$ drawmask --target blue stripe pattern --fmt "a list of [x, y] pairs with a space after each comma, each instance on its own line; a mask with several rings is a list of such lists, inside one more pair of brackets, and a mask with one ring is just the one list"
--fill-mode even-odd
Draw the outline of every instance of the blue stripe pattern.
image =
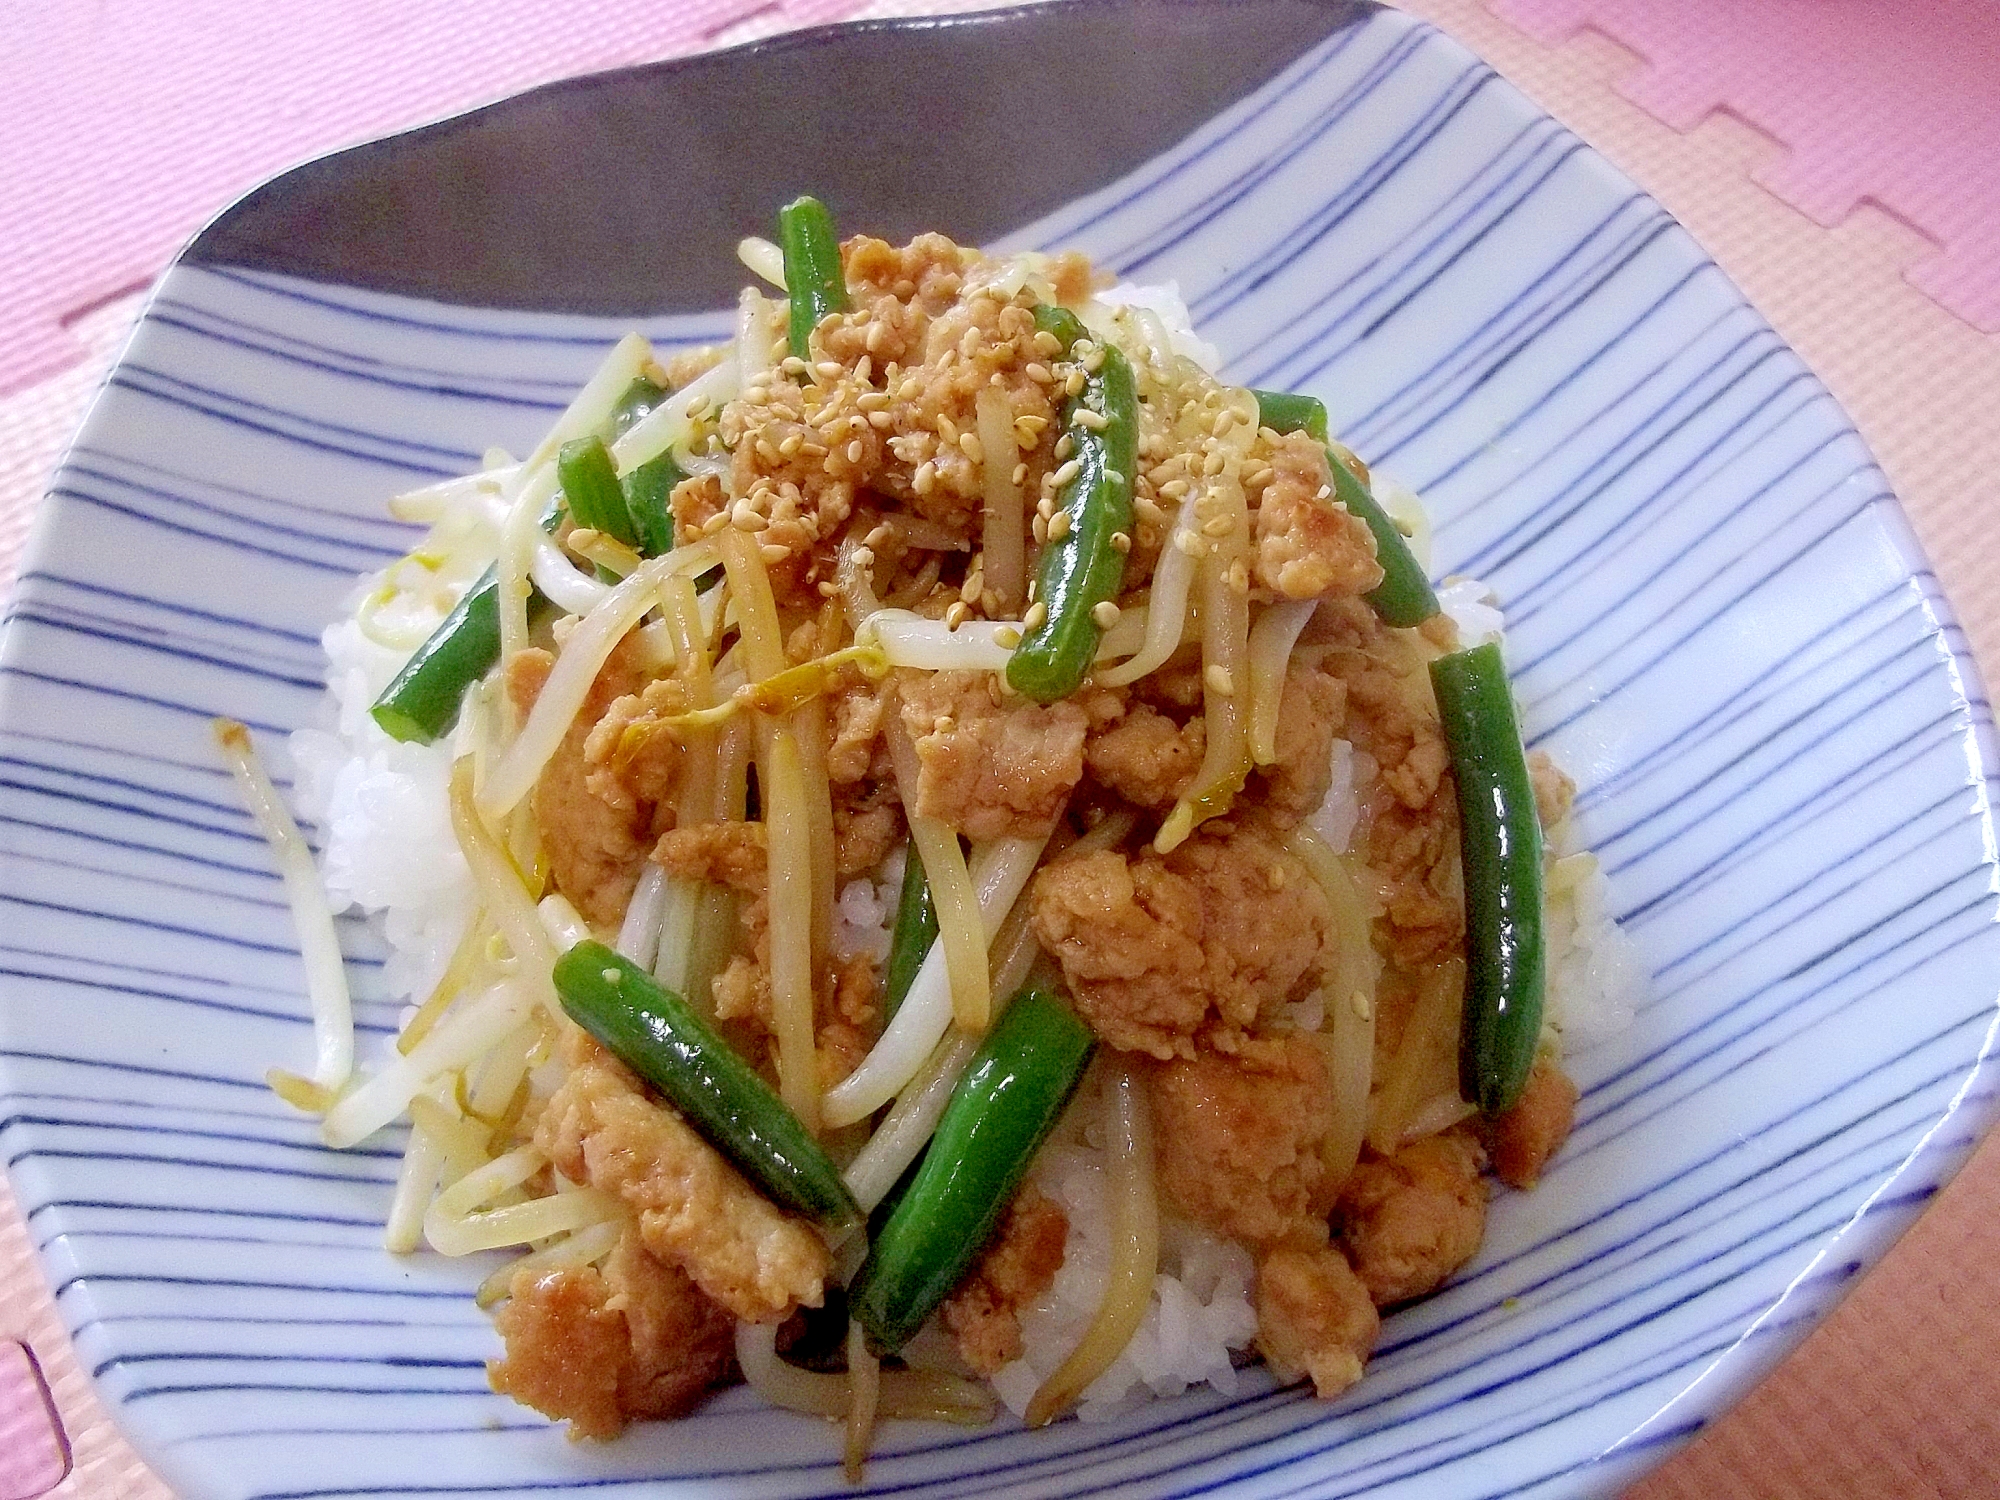
[[[1475, 572], [1500, 592], [1529, 733], [1579, 779], [1578, 817], [1654, 979], [1632, 1028], [1572, 1060], [1585, 1089], [1576, 1134], [1537, 1194], [1497, 1201], [1481, 1259], [1438, 1297], [1389, 1319], [1367, 1381], [1330, 1410], [1249, 1372], [1236, 1396], [1189, 1395], [1096, 1427], [887, 1430], [866, 1492], [924, 1497], [1609, 1495], [1692, 1435], [1796, 1342], [1935, 1193], [1992, 1115], [1996, 959], [1991, 714], [1949, 612], [1878, 471], [1830, 397], [1658, 206], [1448, 39], [1386, 11], [1333, 37], [1159, 159], [1010, 237], [1009, 246], [1077, 246], [1130, 278], [1176, 282], [1235, 380], [1320, 394], [1356, 450], [1426, 494], [1442, 572]], [[259, 273], [178, 267], [164, 282], [62, 472], [0, 651], [0, 1145], [84, 1361], [135, 1440], [189, 1500], [313, 1497], [848, 1495], [828, 1433], [730, 1392], [683, 1424], [582, 1447], [485, 1388], [494, 1337], [468, 1292], [494, 1261], [393, 1260], [378, 1247], [399, 1137], [336, 1154], [262, 1088], [265, 1067], [303, 1067], [311, 1046], [295, 942], [261, 841], [208, 750], [206, 718], [225, 712], [261, 728], [276, 772], [289, 771], [278, 735], [319, 713], [319, 634], [352, 585], [413, 535], [382, 515], [387, 493], [531, 443], [621, 329], [602, 320], [444, 307]], [[346, 924], [365, 1051], [393, 1028], [374, 937]], [[668, 346], [728, 337], [722, 312], [645, 326]]]

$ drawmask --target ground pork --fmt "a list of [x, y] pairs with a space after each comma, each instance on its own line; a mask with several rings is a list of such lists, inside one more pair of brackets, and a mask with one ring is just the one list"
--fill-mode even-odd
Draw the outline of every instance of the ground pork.
[[1378, 1308], [1428, 1295], [1476, 1253], [1483, 1235], [1487, 1205], [1481, 1146], [1468, 1128], [1458, 1127], [1408, 1144], [1389, 1157], [1365, 1160], [1356, 1167], [1341, 1192], [1334, 1218], [1341, 1246]]
[[1331, 748], [1344, 716], [1347, 692], [1344, 681], [1322, 670], [1294, 663], [1287, 670], [1276, 727], [1274, 762], [1257, 770], [1249, 794], [1257, 798], [1267, 816], [1282, 827], [1294, 826], [1312, 814], [1325, 799], [1332, 780]]
[[1068, 700], [1045, 705], [1022, 698], [1004, 699], [990, 672], [898, 672], [899, 705], [903, 724], [915, 742], [920, 765], [916, 812], [942, 820], [975, 843], [1004, 838], [1037, 838], [1047, 836], [1081, 776], [1087, 715]]
[[973, 1268], [943, 1305], [942, 1316], [967, 1364], [982, 1375], [991, 1376], [1023, 1354], [1020, 1313], [1046, 1292], [1063, 1263], [1069, 1221], [1061, 1208], [1030, 1183], [1016, 1196], [994, 1237]]
[[829, 1265], [827, 1247], [807, 1226], [776, 1209], [667, 1105], [650, 1096], [635, 1076], [580, 1029], [568, 1028], [562, 1048], [569, 1072], [546, 1106], [534, 1139], [562, 1175], [621, 1197], [638, 1211], [643, 1244], [655, 1255], [683, 1268], [706, 1294], [741, 1319], [779, 1321], [800, 1304], [818, 1306]]
[[1233, 1056], [1201, 1050], [1193, 1057], [1150, 1068], [1147, 1077], [1155, 1124], [1158, 1182], [1165, 1200], [1185, 1216], [1253, 1247], [1322, 1245], [1327, 1241], [1327, 1217], [1337, 1185], [1328, 1178], [1319, 1146], [1333, 1123], [1334, 1097], [1319, 1045], [1300, 1033], [1245, 1040]]
[[1205, 746], [1205, 722], [1198, 716], [1181, 725], [1145, 702], [1134, 703], [1119, 722], [1090, 737], [1085, 747], [1085, 761], [1094, 781], [1136, 806], [1155, 809], [1168, 808], [1187, 790], [1202, 760]]
[[1255, 575], [1256, 582], [1288, 599], [1316, 598], [1331, 593], [1346, 596], [1362, 594], [1378, 586], [1383, 576], [1367, 524], [1332, 501], [1329, 462], [1325, 447], [1302, 431], [1281, 438], [1270, 451], [1271, 477], [1263, 488], [1254, 523]]
[[487, 1368], [491, 1387], [557, 1420], [569, 1420], [573, 1437], [616, 1438], [628, 1421], [684, 1415], [706, 1392], [734, 1378], [733, 1322], [680, 1268], [657, 1259], [628, 1229], [600, 1270], [588, 1265], [537, 1272], [525, 1268], [514, 1273], [509, 1298], [494, 1315], [506, 1354]]
[[1574, 803], [1576, 784], [1553, 760], [1544, 750], [1534, 750], [1527, 753], [1527, 762], [1540, 825], [1545, 833], [1552, 830], [1567, 817]]
[[1277, 1379], [1287, 1383], [1309, 1375], [1319, 1399], [1331, 1400], [1358, 1380], [1380, 1329], [1380, 1318], [1367, 1290], [1338, 1250], [1324, 1247], [1279, 1248], [1266, 1255], [1259, 1264], [1256, 1289], [1257, 1345]]
[[617, 697], [594, 724], [585, 744], [586, 784], [591, 793], [613, 807], [635, 810], [671, 800], [682, 762], [681, 741], [665, 720], [687, 710], [687, 692], [681, 683], [669, 677], [648, 682], [640, 692]]
[[[592, 768], [587, 749], [594, 727], [616, 700], [642, 690], [645, 678], [623, 642], [610, 655], [591, 688], [582, 707], [544, 769], [533, 792], [533, 813], [555, 886], [595, 926], [615, 926], [620, 921], [644, 861], [652, 808], [636, 803], [621, 787], [610, 800], [592, 785]], [[545, 650], [532, 647], [518, 651], [508, 664], [506, 677], [509, 696], [521, 713], [530, 710], [555, 662]]]
[[1512, 1107], [1487, 1121], [1484, 1132], [1495, 1175], [1508, 1186], [1523, 1190], [1535, 1187], [1546, 1164], [1566, 1139], [1573, 1124], [1579, 1090], [1559, 1064], [1543, 1056], [1535, 1061], [1522, 1096]]
[[1079, 1013], [1109, 1044], [1161, 1058], [1194, 1056], [1194, 1036], [1210, 1019], [1223, 1028], [1246, 1029], [1269, 1007], [1297, 998], [1317, 984], [1325, 962], [1324, 943], [1331, 924], [1325, 896], [1301, 863], [1261, 832], [1225, 823], [1210, 824], [1167, 856], [1100, 851], [1047, 865], [1031, 885], [1031, 919], [1037, 938], [1061, 966]]

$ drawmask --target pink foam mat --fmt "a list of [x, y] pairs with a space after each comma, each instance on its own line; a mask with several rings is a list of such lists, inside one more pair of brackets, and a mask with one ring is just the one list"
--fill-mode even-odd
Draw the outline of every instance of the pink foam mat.
[[264, 178], [313, 155], [567, 75], [660, 58], [710, 44], [743, 22], [765, 32], [833, 20], [862, 8], [863, 0], [507, 0], [473, 6], [458, 0], [349, 0], [345, 3], [271, 4], [266, 0], [56, 0], [0, 6], [0, 55], [10, 59], [0, 97], [0, 318], [0, 396], [55, 374], [82, 354], [66, 325], [95, 305], [149, 280], [206, 217]]
[[1913, 284], [1984, 333], [2000, 332], [2000, 5], [1993, 0], [1516, 0], [1487, 0], [1494, 12], [1543, 42], [1558, 42], [1586, 29], [1602, 32], [1642, 56], [1647, 66], [1619, 81], [1619, 91], [1667, 124], [1687, 131], [1718, 110], [1747, 121], [1787, 149], [1756, 175], [1761, 184], [1822, 225], [1836, 225], [1861, 203], [1874, 203], [1929, 238], [1938, 247], [1905, 273]]

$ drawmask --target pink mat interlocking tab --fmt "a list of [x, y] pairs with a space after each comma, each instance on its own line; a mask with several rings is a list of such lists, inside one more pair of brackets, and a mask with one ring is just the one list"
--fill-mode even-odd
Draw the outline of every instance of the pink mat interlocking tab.
[[0, 1500], [32, 1500], [54, 1488], [68, 1473], [71, 1455], [38, 1366], [26, 1346], [15, 1340], [0, 1341]]
[[0, 287], [0, 396], [53, 374], [81, 354], [64, 325], [81, 311], [152, 278], [201, 222], [264, 178], [313, 155], [565, 76], [692, 51], [731, 25], [755, 17], [760, 31], [833, 20], [859, 9], [862, 0], [520, 0], [474, 7], [451, 0], [350, 0], [343, 4], [275, 5], [259, 0], [98, 0], [0, 7], [0, 54], [35, 62], [12, 70], [0, 95]]
[[1588, 28], [1612, 37], [1643, 57], [1648, 66], [1617, 84], [1622, 93], [1672, 127], [1687, 131], [1716, 110], [1726, 110], [1765, 132], [1788, 151], [1756, 175], [1764, 186], [1818, 222], [1832, 226], [1865, 201], [1881, 207], [1934, 241], [1939, 250], [1910, 266], [1908, 280], [1984, 333], [2000, 332], [2000, 19], [1992, 0], [1600, 0], [1488, 0], [1491, 10], [1550, 44]]

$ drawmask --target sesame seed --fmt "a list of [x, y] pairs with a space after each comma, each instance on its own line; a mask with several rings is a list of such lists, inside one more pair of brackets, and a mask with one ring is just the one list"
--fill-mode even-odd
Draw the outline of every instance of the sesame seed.
[[1274, 864], [1267, 870], [1267, 880], [1271, 889], [1275, 891], [1282, 891], [1287, 883], [1286, 872], [1282, 866]]
[[1231, 562], [1225, 573], [1225, 584], [1235, 593], [1241, 596], [1247, 596], [1249, 589], [1249, 572], [1245, 561], [1239, 557]]
[[1153, 499], [1143, 495], [1135, 496], [1135, 509], [1141, 520], [1161, 525], [1165, 520], [1165, 513]]
[[1047, 539], [1051, 542], [1059, 542], [1068, 537], [1073, 529], [1074, 522], [1072, 515], [1067, 511], [1060, 511], [1050, 518], [1047, 527]]
[[916, 469], [912, 479], [912, 489], [920, 496], [928, 495], [934, 486], [936, 475], [936, 467], [933, 461], [927, 460]]
[[1217, 413], [1211, 426], [1212, 435], [1219, 438], [1226, 434], [1234, 424], [1237, 418], [1237, 412], [1232, 408], [1225, 408]]
[[863, 392], [856, 400], [856, 405], [859, 410], [866, 412], [873, 412], [883, 410], [890, 404], [891, 396], [885, 391], [871, 391]]
[[1025, 483], [1028, 473], [1028, 465], [1024, 462], [1020, 462], [1015, 465], [1010, 477], [1012, 484], [1018, 487]]
[[1038, 546], [1046, 543], [1047, 518], [1038, 512], [1032, 520], [1031, 530], [1034, 541]]
[[970, 608], [968, 604], [961, 600], [952, 604], [948, 609], [945, 616], [945, 622], [949, 630], [955, 630], [970, 616]]
[[1220, 696], [1228, 697], [1233, 695], [1233, 680], [1227, 668], [1219, 663], [1209, 663], [1204, 672], [1204, 682], [1207, 688]]
[[1038, 361], [1027, 364], [1024, 372], [1032, 382], [1042, 385], [1046, 385], [1052, 383], [1055, 377], [1047, 365]]
[[1062, 342], [1053, 334], [1044, 330], [1036, 333], [1032, 341], [1034, 349], [1045, 356], [1052, 357], [1059, 355], [1062, 351]]
[[1260, 488], [1269, 482], [1275, 471], [1270, 464], [1258, 464], [1247, 471], [1243, 476], [1242, 482], [1247, 489]]
[[1045, 601], [1039, 601], [1029, 606], [1022, 619], [1022, 628], [1026, 633], [1038, 630], [1046, 623], [1048, 615], [1048, 607]]
[[780, 363], [779, 367], [784, 373], [795, 376], [807, 373], [809, 367], [803, 358], [796, 356], [788, 356]]
[[950, 444], [956, 444], [959, 436], [957, 427], [948, 415], [940, 412], [936, 420], [936, 429], [945, 443]]
[[889, 330], [886, 324], [879, 321], [870, 321], [865, 340], [865, 346], [870, 352], [879, 353], [887, 340]]
[[1229, 535], [1234, 526], [1233, 518], [1225, 515], [1218, 515], [1210, 518], [1202, 524], [1201, 530], [1204, 535], [1218, 539]]
[[837, 595], [838, 590], [835, 584], [829, 581], [821, 580], [817, 585], [817, 591], [822, 598], [831, 598]]
[[894, 537], [894, 530], [884, 521], [876, 525], [864, 538], [865, 545], [870, 549], [884, 545]]
[[795, 431], [783, 439], [778, 445], [777, 451], [781, 457], [788, 458], [795, 456], [803, 445], [804, 437], [802, 433]]
[[1201, 538], [1191, 531], [1184, 528], [1174, 532], [1173, 540], [1175, 547], [1185, 555], [1197, 559], [1205, 553], [1206, 548]]
[[911, 374], [901, 382], [897, 389], [896, 394], [897, 399], [904, 401], [914, 401], [921, 392], [921, 382], [917, 376]]
[[1351, 1008], [1358, 1019], [1366, 1021], [1372, 1018], [1372, 1007], [1366, 995], [1360, 989], [1351, 993], [1349, 1002]]
[[846, 450], [846, 456], [849, 462], [855, 464], [862, 463], [866, 450], [865, 444], [858, 437], [849, 443]]
[[1045, 523], [1055, 514], [1055, 507], [1052, 497], [1045, 495], [1037, 503], [1037, 516]]
[[1085, 387], [1086, 377], [1082, 369], [1076, 369], [1071, 371], [1064, 383], [1064, 389], [1066, 394], [1072, 397], [1081, 395]]
[[1219, 475], [1226, 466], [1226, 457], [1221, 451], [1210, 451], [1203, 460], [1202, 473], [1204, 477], [1213, 477]]
[[1126, 477], [1121, 471], [1111, 468], [1105, 468], [1103, 476], [1106, 483], [1114, 486], [1123, 485], [1126, 481]]
[[1100, 629], [1109, 630], [1118, 623], [1121, 613], [1119, 605], [1106, 599], [1094, 606], [1091, 612], [1093, 621]]
[[983, 462], [983, 448], [976, 433], [967, 430], [959, 435], [958, 446], [967, 458], [975, 464]]
[[790, 556], [790, 549], [783, 545], [774, 543], [768, 543], [760, 546], [760, 556], [765, 563], [772, 564], [784, 561]]
[[992, 636], [994, 644], [1004, 649], [1015, 649], [1021, 642], [1021, 632], [1012, 626], [1002, 625], [993, 629]]
[[839, 378], [844, 372], [844, 368], [839, 362], [831, 360], [822, 360], [813, 366], [813, 373], [822, 379], [830, 380]]
[[1070, 483], [1081, 470], [1080, 460], [1069, 459], [1053, 472], [1050, 477], [1051, 484], [1058, 489]]
[[868, 423], [877, 430], [886, 431], [893, 427], [894, 421], [892, 414], [886, 411], [878, 410], [867, 413]]
[[1058, 439], [1054, 449], [1054, 456], [1059, 462], [1068, 458], [1074, 451], [1074, 441], [1072, 435], [1066, 432]]
[[1109, 427], [1109, 419], [1102, 413], [1087, 407], [1078, 407], [1074, 417], [1076, 423], [1093, 431], [1102, 431]]
[[1122, 555], [1130, 553], [1132, 546], [1132, 537], [1124, 531], [1115, 531], [1109, 540], [1113, 550]]
[[1177, 501], [1184, 499], [1191, 487], [1189, 481], [1184, 478], [1174, 478], [1159, 485], [1159, 492], [1162, 497]]
[[1324, 500], [1330, 498], [1332, 494], [1331, 486], [1327, 485], [1320, 486], [1315, 495], [1315, 500]]
[[1093, 374], [1097, 373], [1103, 367], [1105, 356], [1103, 349], [1093, 349], [1090, 353], [1082, 357], [1082, 364], [1086, 371]]
[[729, 520], [736, 528], [746, 532], [755, 533], [768, 527], [770, 521], [756, 509], [748, 499], [736, 501], [730, 512]]
[[977, 570], [968, 575], [960, 589], [960, 600], [969, 607], [979, 601], [984, 590], [983, 574]]
[[725, 512], [719, 512], [706, 520], [701, 527], [701, 535], [705, 537], [713, 536], [729, 525], [729, 515]]
[[866, 384], [872, 377], [872, 361], [869, 355], [864, 353], [854, 366], [853, 377], [858, 383]]

